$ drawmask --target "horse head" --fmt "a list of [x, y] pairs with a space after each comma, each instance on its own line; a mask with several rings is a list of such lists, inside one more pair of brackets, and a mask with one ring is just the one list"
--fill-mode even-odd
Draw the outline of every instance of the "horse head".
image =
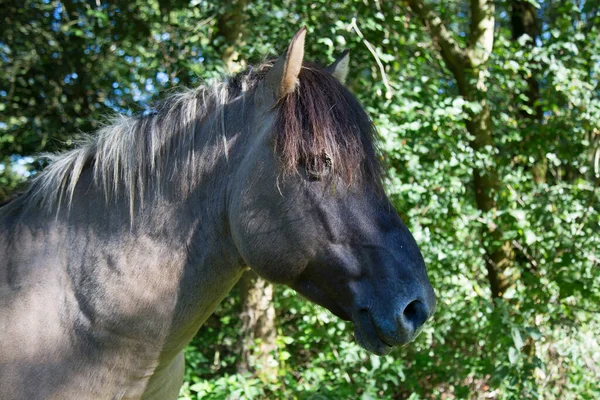
[[256, 110], [249, 129], [256, 140], [248, 149], [230, 185], [228, 198], [229, 222], [236, 247], [245, 263], [258, 274], [271, 281], [288, 285], [310, 300], [325, 307], [340, 318], [354, 321], [356, 339], [365, 349], [382, 356], [394, 347], [412, 341], [435, 309], [436, 300], [421, 253], [413, 237], [384, 194], [380, 167], [374, 143], [375, 130], [362, 106], [343, 84], [348, 68], [348, 52], [326, 69], [303, 61], [305, 28], [294, 37], [284, 55], [274, 62], [250, 95]]

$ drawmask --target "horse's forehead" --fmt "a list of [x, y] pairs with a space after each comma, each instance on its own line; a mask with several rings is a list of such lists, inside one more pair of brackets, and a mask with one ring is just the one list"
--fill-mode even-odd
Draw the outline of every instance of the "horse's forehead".
[[279, 103], [275, 142], [275, 151], [280, 156], [284, 172], [293, 173], [304, 163], [314, 161], [319, 169], [331, 166], [332, 173], [348, 183], [358, 179], [362, 179], [376, 183], [380, 182], [381, 174], [379, 162], [376, 155], [374, 142], [375, 132], [373, 125], [359, 101], [334, 77], [319, 67], [302, 68], [298, 86], [295, 91], [282, 99]]

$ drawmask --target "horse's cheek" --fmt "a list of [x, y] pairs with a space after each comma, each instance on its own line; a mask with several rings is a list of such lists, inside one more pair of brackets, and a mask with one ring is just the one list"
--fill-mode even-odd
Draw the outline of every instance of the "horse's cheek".
[[303, 241], [293, 223], [279, 210], [286, 209], [279, 203], [280, 198], [267, 199], [265, 195], [263, 191], [257, 191], [262, 194], [254, 197], [248, 193], [244, 196], [240, 196], [232, 203], [230, 223], [235, 245], [244, 263], [262, 277], [272, 282], [286, 284], [293, 282], [302, 272], [307, 257], [302, 245]]
[[249, 267], [262, 277], [272, 282], [282, 284], [290, 284], [296, 280], [302, 273], [306, 264], [306, 257], [299, 249], [295, 249], [288, 244], [289, 238], [284, 235], [277, 237], [265, 238], [255, 237], [250, 241], [245, 259]]

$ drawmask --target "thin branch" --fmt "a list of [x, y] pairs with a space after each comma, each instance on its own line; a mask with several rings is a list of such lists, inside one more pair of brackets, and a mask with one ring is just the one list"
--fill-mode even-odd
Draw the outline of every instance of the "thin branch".
[[357, 34], [371, 53], [375, 59], [375, 60], [379, 67], [383, 82], [387, 90], [386, 97], [390, 97], [390, 95], [393, 91], [389, 83], [385, 70], [384, 66], [376, 52], [375, 48], [371, 44], [368, 40], [366, 40], [364, 36], [360, 30], [357, 24], [356, 18], [354, 16], [350, 25], [350, 28], [354, 29]]
[[563, 306], [573, 309], [595, 314], [600, 314], [600, 309], [591, 309], [577, 305], [573, 304], [569, 304], [564, 302], [553, 301], [555, 302], [552, 302], [554, 305]]
[[534, 271], [537, 271], [538, 267], [538, 263], [527, 251], [520, 243], [515, 240], [512, 240], [512, 244], [514, 248], [518, 249], [528, 261], [533, 268]]
[[522, 200], [519, 195], [513, 187], [509, 184], [506, 184], [507, 187], [511, 192], [516, 199], [519, 204], [524, 207], [526, 206], [524, 202]]
[[411, 10], [420, 18], [435, 44], [440, 48], [442, 56], [455, 76], [464, 69], [468, 57], [465, 51], [454, 38], [452, 34], [446, 27], [440, 17], [422, 1], [418, 0], [408, 0], [408, 4]]

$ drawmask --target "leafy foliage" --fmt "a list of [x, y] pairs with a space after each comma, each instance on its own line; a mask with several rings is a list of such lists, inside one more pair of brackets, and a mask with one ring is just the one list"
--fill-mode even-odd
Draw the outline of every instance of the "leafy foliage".
[[[494, 50], [488, 67], [488, 98], [492, 112], [497, 154], [473, 153], [464, 121], [478, 106], [463, 99], [423, 27], [402, 3], [345, 0], [340, 2], [249, 1], [244, 17], [245, 31], [238, 51], [249, 64], [278, 53], [301, 24], [308, 25], [307, 58], [329, 63], [343, 47], [351, 50], [350, 88], [358, 95], [377, 125], [381, 138], [380, 147], [388, 169], [387, 190], [420, 245], [439, 299], [437, 314], [416, 342], [380, 359], [369, 355], [354, 343], [350, 326], [284, 288], [277, 288], [279, 382], [266, 384], [253, 376], [236, 374], [240, 328], [238, 294], [234, 291], [204, 326], [186, 352], [188, 366], [181, 398], [362, 398], [600, 398], [600, 322], [600, 210], [598, 152], [600, 137], [600, 2], [551, 1], [535, 2], [541, 37], [512, 40], [510, 30], [511, 1], [497, 5]], [[224, 44], [217, 31], [218, 18], [227, 10], [229, 2], [139, 0], [107, 2], [4, 0], [0, 32], [0, 202], [24, 180], [23, 161], [41, 151], [52, 151], [71, 146], [78, 132], [94, 130], [110, 112], [138, 113], [163, 92], [219, 76], [224, 67], [220, 55]], [[490, 229], [495, 222], [503, 226], [503, 240], [510, 240], [516, 253], [516, 282], [501, 299], [492, 300], [484, 264], [481, 228]], [[480, 213], [474, 201], [473, 169], [494, 159], [502, 182], [495, 216]], [[434, 6], [454, 36], [461, 41], [470, 27], [467, 3], [451, 1]], [[546, 181], [537, 183], [532, 176], [537, 163], [547, 163]], [[527, 78], [539, 82], [539, 97], [532, 106]], [[28, 168], [33, 172], [44, 166], [35, 160]]]

